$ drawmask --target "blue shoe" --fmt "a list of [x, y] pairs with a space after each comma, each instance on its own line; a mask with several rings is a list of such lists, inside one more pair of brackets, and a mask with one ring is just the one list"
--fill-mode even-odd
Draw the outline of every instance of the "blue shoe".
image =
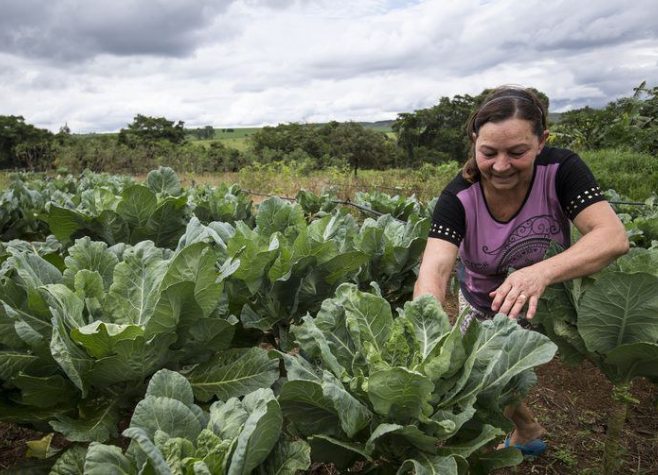
[[[513, 447], [520, 450], [524, 456], [530, 456], [534, 457], [538, 456], [547, 450], [547, 444], [540, 439], [535, 439], [525, 444], [514, 444]], [[509, 448], [511, 439], [509, 438], [504, 441], [505, 448]]]

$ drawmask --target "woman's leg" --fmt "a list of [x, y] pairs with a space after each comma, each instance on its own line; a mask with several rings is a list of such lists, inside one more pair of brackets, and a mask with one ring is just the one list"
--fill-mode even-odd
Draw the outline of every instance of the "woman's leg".
[[[526, 444], [533, 440], [541, 437], [544, 433], [543, 427], [537, 422], [535, 420], [524, 402], [515, 407], [508, 407], [504, 413], [507, 418], [511, 420], [515, 427], [515, 429], [511, 437], [510, 446], [517, 444]], [[503, 448], [502, 444], [499, 448]]]

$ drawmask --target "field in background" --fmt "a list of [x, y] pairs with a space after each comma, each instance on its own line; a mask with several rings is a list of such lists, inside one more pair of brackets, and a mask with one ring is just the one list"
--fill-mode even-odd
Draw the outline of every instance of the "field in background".
[[[248, 138], [262, 128], [251, 127], [249, 128], [216, 128], [214, 138], [210, 139], [197, 139], [188, 135], [188, 140], [192, 143], [206, 147], [215, 142], [220, 142], [226, 146], [243, 152], [248, 149]], [[366, 128], [379, 132], [384, 133], [389, 137], [395, 139], [396, 135], [393, 131], [392, 127], [393, 121], [383, 121], [379, 122], [362, 122], [361, 124]], [[316, 124], [319, 126], [324, 124]]]

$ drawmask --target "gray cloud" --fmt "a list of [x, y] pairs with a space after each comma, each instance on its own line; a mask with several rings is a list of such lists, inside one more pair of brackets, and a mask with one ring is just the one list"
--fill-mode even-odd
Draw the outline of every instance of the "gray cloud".
[[550, 2], [505, 0], [448, 2], [432, 0], [227, 0], [216, 5], [208, 0], [161, 0], [147, 3], [124, 0], [107, 7], [99, 2], [24, 0], [3, 5], [0, 30], [0, 114], [23, 114], [29, 122], [55, 130], [66, 121], [74, 131], [107, 131], [120, 129], [138, 113], [182, 120], [188, 125], [245, 126], [292, 121], [335, 120], [377, 120], [436, 104], [441, 96], [476, 94], [489, 87], [511, 82], [536, 87], [550, 95], [553, 111], [589, 105], [599, 106], [627, 94], [641, 81], [658, 77], [658, 28], [651, 19], [658, 17], [658, 2], [639, 0], [629, 5], [616, 0], [575, 0]]
[[71, 61], [83, 60], [102, 54], [126, 56], [133, 55], [183, 56], [193, 51], [203, 38], [202, 31], [211, 24], [217, 15], [226, 10], [231, 1], [196, 0], [192, 2], [180, 0], [161, 0], [146, 2], [135, 0], [115, 0], [110, 3], [94, 1], [74, 0], [55, 2], [41, 0], [29, 0], [22, 2], [3, 2], [10, 4], [4, 9], [0, 25], [0, 50], [35, 58]]

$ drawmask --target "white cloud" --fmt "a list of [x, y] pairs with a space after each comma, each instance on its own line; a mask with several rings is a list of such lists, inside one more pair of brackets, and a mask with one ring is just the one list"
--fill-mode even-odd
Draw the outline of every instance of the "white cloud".
[[187, 125], [244, 126], [294, 121], [371, 120], [394, 118], [397, 113], [432, 106], [443, 96], [480, 93], [484, 88], [513, 83], [536, 87], [549, 95], [554, 110], [601, 104], [630, 93], [643, 80], [658, 77], [658, 25], [649, 19], [658, 17], [658, 2], [639, 0], [631, 4], [605, 0], [592, 4], [583, 0], [552, 2], [500, 0], [428, 1], [398, 0], [237, 0], [224, 2], [168, 0], [149, 2], [122, 0], [112, 3], [72, 0], [55, 3], [38, 0], [26, 0], [2, 11], [0, 30], [0, 114], [22, 114], [29, 123], [56, 130], [66, 121], [75, 132], [118, 130], [139, 113], [186, 121]]

